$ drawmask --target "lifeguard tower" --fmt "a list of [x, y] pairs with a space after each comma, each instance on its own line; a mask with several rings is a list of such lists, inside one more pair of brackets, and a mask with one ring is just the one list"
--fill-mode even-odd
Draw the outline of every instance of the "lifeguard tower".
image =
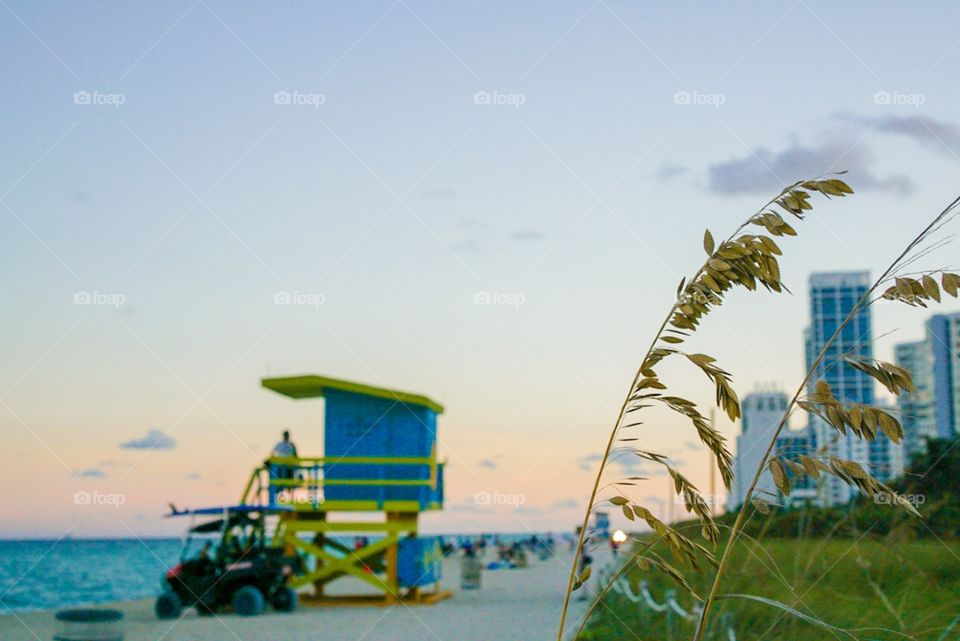
[[[240, 502], [289, 508], [280, 514], [273, 543], [287, 546], [307, 559], [306, 572], [290, 581], [293, 588], [313, 584], [315, 593], [304, 600], [320, 603], [394, 603], [400, 599], [416, 603], [431, 603], [451, 595], [440, 590], [442, 548], [438, 537], [418, 537], [419, 513], [443, 508], [443, 465], [437, 461], [437, 416], [444, 408], [425, 396], [315, 375], [262, 379], [263, 387], [294, 399], [324, 398], [324, 456], [271, 457], [252, 473]], [[377, 589], [374, 595], [331, 596], [326, 589], [331, 582], [346, 576], [354, 577]], [[358, 546], [347, 545], [342, 537], [360, 537]]]

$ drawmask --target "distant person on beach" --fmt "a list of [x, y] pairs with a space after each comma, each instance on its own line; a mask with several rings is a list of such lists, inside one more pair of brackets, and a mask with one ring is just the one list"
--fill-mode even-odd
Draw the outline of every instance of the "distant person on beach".
[[[284, 430], [282, 434], [282, 440], [276, 444], [271, 453], [271, 457], [295, 457], [298, 455], [296, 446], [290, 439], [290, 431]], [[284, 465], [271, 464], [269, 467], [271, 480], [277, 479], [282, 480], [288, 480], [294, 478], [294, 468], [290, 466]], [[272, 485], [270, 487], [270, 502], [275, 503], [278, 495], [282, 488]]]

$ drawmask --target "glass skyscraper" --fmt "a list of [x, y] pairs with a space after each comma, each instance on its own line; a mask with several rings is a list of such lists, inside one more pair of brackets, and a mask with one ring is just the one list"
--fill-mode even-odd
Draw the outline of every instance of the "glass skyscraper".
[[904, 392], [897, 399], [906, 436], [906, 454], [912, 457], [926, 451], [926, 438], [956, 438], [960, 433], [960, 313], [934, 315], [926, 322], [926, 335], [924, 340], [896, 345], [896, 359], [898, 364], [911, 372], [916, 388], [916, 392]]
[[928, 340], [931, 352], [931, 359], [934, 412], [937, 438], [953, 439], [960, 433], [960, 317], [960, 313], [934, 315], [928, 320], [927, 327]]
[[[830, 385], [835, 396], [842, 402], [875, 405], [874, 379], [843, 361], [848, 357], [871, 361], [873, 356], [871, 307], [863, 307], [842, 330], [819, 364], [810, 380], [808, 392], [812, 393], [816, 382], [822, 379]], [[871, 286], [869, 272], [813, 273], [810, 278], [810, 325], [805, 334], [806, 360], [809, 369], [827, 343]], [[900, 446], [893, 443], [882, 433], [871, 443], [865, 442], [852, 433], [840, 434], [819, 418], [812, 416], [810, 425], [817, 447], [823, 449], [830, 455], [857, 462], [881, 480], [887, 480], [902, 474], [902, 458]], [[856, 491], [837, 478], [827, 476], [819, 488], [821, 502], [828, 505], [847, 503]]]

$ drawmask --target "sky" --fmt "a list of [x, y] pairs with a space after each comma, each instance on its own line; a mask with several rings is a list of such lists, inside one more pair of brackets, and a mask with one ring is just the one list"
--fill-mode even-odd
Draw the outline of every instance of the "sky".
[[[448, 408], [440, 420], [440, 455], [448, 461], [445, 511], [422, 517], [424, 531], [567, 531], [580, 519], [599, 454], [636, 366], [668, 308], [679, 280], [701, 264], [703, 229], [724, 237], [788, 182], [843, 169], [857, 196], [820, 203], [795, 238], [784, 242], [783, 274], [794, 295], [732, 294], [693, 344], [721, 360], [742, 395], [763, 385], [793, 389], [801, 380], [809, 272], [882, 268], [956, 193], [960, 160], [958, 7], [955, 3], [851, 2], [418, 2], [232, 3], [216, 1], [49, 3], [0, 0], [0, 337], [0, 422], [7, 458], [1, 467], [0, 537], [155, 536], [179, 533], [180, 524], [162, 518], [168, 501], [192, 507], [237, 501], [249, 474], [288, 427], [303, 454], [322, 454], [322, 400], [294, 401], [259, 388], [262, 376], [315, 373], [426, 394]], [[706, 491], [708, 458], [688, 425], [671, 416], [655, 416], [640, 432], [644, 446], [666, 453]], [[877, 356], [890, 358], [893, 343], [920, 338], [927, 312], [881, 305], [874, 310]], [[706, 381], [680, 367], [670, 370], [676, 389], [707, 405], [713, 394]], [[635, 496], [665, 513], [667, 479], [652, 475]], [[927, 258], [930, 267], [956, 266], [955, 245]], [[718, 427], [732, 440], [740, 427], [718, 418]], [[75, 501], [77, 491], [102, 497], [88, 506]]]

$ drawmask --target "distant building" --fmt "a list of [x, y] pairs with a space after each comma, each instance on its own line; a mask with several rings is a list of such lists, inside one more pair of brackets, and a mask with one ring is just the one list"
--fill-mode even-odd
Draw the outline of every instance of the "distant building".
[[[744, 397], [741, 402], [741, 433], [737, 438], [736, 454], [734, 468], [734, 485], [729, 508], [736, 508], [744, 503], [747, 491], [774, 432], [786, 412], [788, 400], [786, 394], [780, 391], [754, 392]], [[777, 497], [777, 490], [769, 471], [765, 469], [757, 485], [755, 496], [767, 500]]]
[[923, 340], [895, 345], [895, 363], [911, 373], [916, 391], [902, 391], [897, 400], [900, 420], [904, 429], [904, 456], [907, 461], [926, 452], [926, 439], [936, 437], [936, 425], [933, 400], [932, 365], [932, 353], [928, 340]]
[[[831, 387], [835, 396], [841, 401], [869, 405], [874, 404], [874, 392], [873, 379], [843, 361], [844, 356], [872, 360], [872, 327], [870, 307], [863, 307], [843, 329], [813, 373], [810, 379], [808, 393], [812, 393], [817, 380], [825, 380]], [[842, 272], [838, 273], [815, 273], [810, 276], [810, 325], [805, 335], [806, 359], [809, 368], [830, 339], [871, 286], [869, 272]], [[854, 461], [876, 473], [876, 468], [870, 465], [869, 445], [852, 433], [840, 434], [819, 417], [810, 416], [810, 424], [817, 446], [833, 456]], [[827, 474], [819, 485], [819, 501], [826, 505], [844, 504], [854, 497], [856, 490], [837, 478]]]
[[916, 392], [902, 392], [898, 399], [898, 405], [905, 433], [906, 456], [911, 457], [924, 452], [927, 437], [954, 438], [960, 434], [960, 313], [934, 315], [927, 321], [925, 340], [900, 344], [895, 347], [896, 363], [912, 373]]
[[932, 376], [936, 433], [939, 438], [953, 438], [960, 433], [960, 313], [934, 315], [927, 323], [927, 339], [930, 345], [932, 356]]
[[[737, 438], [737, 447], [734, 465], [734, 483], [729, 507], [733, 509], [743, 505], [747, 492], [772, 436], [787, 410], [788, 400], [786, 394], [780, 391], [763, 391], [750, 393], [741, 400], [741, 433]], [[753, 497], [772, 502], [785, 504], [798, 500], [813, 498], [815, 491], [811, 493], [812, 483], [808, 477], [797, 478], [788, 470], [792, 492], [786, 497], [778, 490], [768, 469], [764, 469]], [[809, 430], [791, 430], [787, 426], [776, 439], [774, 455], [798, 462], [800, 455], [812, 455], [815, 449], [812, 434]]]
[[[777, 439], [777, 452], [783, 458], [800, 464], [800, 455], [811, 457], [816, 456], [816, 440], [812, 429], [808, 426], [801, 430], [786, 430]], [[816, 480], [806, 475], [795, 475], [791, 470], [787, 469], [787, 475], [790, 481], [791, 491], [789, 496], [784, 497], [787, 504], [810, 502], [815, 502], [818, 497], [818, 488]]]
[[[878, 432], [876, 438], [868, 444], [868, 457], [869, 469], [877, 479], [886, 482], [903, 476], [905, 461], [905, 439], [899, 443], [894, 443], [884, 432]], [[891, 413], [895, 413], [892, 408], [887, 405], [885, 401], [877, 401], [874, 405]]]

